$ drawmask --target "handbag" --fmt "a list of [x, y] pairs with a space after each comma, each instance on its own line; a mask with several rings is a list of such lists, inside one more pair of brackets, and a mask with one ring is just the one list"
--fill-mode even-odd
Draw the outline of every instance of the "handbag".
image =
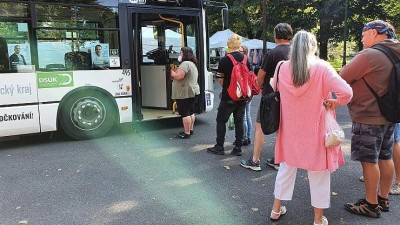
[[345, 136], [343, 129], [340, 126], [329, 110], [326, 110], [326, 118], [325, 116], [326, 122], [326, 128], [325, 143], [325, 147], [332, 147], [340, 145], [344, 140]]
[[279, 127], [280, 119], [280, 94], [278, 88], [279, 74], [280, 68], [283, 63], [283, 62], [279, 65], [276, 78], [276, 86], [275, 84], [276, 89], [274, 92], [268, 93], [262, 96], [261, 102], [260, 105], [260, 121], [262, 130], [265, 135], [271, 134], [277, 131]]

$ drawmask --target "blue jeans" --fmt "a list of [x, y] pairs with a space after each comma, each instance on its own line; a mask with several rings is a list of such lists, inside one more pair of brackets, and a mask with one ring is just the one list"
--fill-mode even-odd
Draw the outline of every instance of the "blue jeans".
[[243, 136], [244, 139], [250, 139], [252, 135], [252, 129], [253, 129], [252, 125], [252, 121], [250, 112], [250, 108], [252, 99], [251, 99], [246, 102], [244, 118], [243, 119], [243, 127], [244, 131]]
[[216, 137], [217, 146], [223, 147], [224, 146], [226, 130], [226, 123], [228, 120], [231, 113], [233, 113], [235, 128], [235, 142], [237, 147], [241, 147], [243, 136], [243, 120], [245, 109], [246, 102], [242, 101], [238, 102], [231, 100], [221, 100], [219, 105], [216, 119], [217, 125], [216, 129], [217, 133], [217, 139]]

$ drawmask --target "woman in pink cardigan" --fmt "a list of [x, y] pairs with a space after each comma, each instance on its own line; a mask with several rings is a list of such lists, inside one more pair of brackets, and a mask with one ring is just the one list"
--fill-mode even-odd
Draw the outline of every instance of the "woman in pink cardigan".
[[[326, 130], [325, 122], [326, 110], [330, 109], [334, 110], [337, 106], [346, 104], [352, 99], [352, 89], [337, 73], [330, 64], [316, 57], [317, 49], [317, 42], [314, 35], [305, 31], [299, 31], [294, 37], [289, 55], [289, 61], [279, 62], [271, 85], [276, 89], [276, 77], [279, 76], [278, 88], [281, 98], [281, 114], [280, 125], [277, 135], [275, 149], [275, 162], [281, 164], [276, 178], [274, 194], [275, 198], [270, 217], [273, 220], [277, 220], [286, 213], [286, 209], [280, 201], [292, 199], [297, 169], [305, 169], [308, 173], [311, 196], [311, 204], [314, 208], [314, 225], [328, 225], [328, 220], [323, 215], [323, 210], [330, 207], [330, 174], [343, 164], [344, 160], [340, 146], [326, 148], [324, 142]], [[336, 100], [331, 97], [332, 91], [337, 96]]]

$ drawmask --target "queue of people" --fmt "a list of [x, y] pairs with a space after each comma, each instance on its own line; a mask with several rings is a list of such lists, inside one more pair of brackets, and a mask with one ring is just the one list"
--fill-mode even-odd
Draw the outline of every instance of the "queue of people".
[[[389, 194], [400, 194], [400, 125], [389, 122], [381, 113], [376, 100], [365, 84], [365, 79], [380, 93], [384, 93], [388, 88], [389, 76], [393, 66], [390, 60], [381, 52], [371, 47], [379, 43], [390, 48], [400, 58], [400, 43], [396, 39], [394, 28], [384, 21], [379, 20], [366, 23], [362, 31], [362, 39], [365, 49], [357, 54], [338, 74], [332, 66], [318, 57], [318, 49], [316, 37], [312, 33], [302, 30], [293, 35], [293, 30], [289, 24], [281, 23], [274, 28], [274, 37], [277, 47], [266, 54], [261, 68], [257, 74], [257, 83], [262, 89], [263, 95], [279, 89], [281, 101], [280, 126], [277, 132], [274, 158], [268, 159], [266, 164], [278, 170], [275, 182], [274, 194], [275, 198], [269, 218], [274, 221], [279, 220], [288, 211], [282, 202], [293, 199], [297, 169], [307, 170], [311, 196], [311, 204], [314, 210], [313, 225], [328, 225], [328, 220], [324, 215], [324, 209], [330, 208], [330, 198], [331, 174], [344, 164], [344, 158], [340, 146], [325, 147], [323, 139], [325, 135], [327, 125], [325, 119], [326, 111], [334, 115], [336, 107], [348, 105], [350, 115], [353, 122], [351, 144], [351, 159], [361, 162], [365, 184], [365, 197], [353, 203], [346, 203], [344, 208], [352, 213], [370, 217], [379, 218], [382, 212], [389, 211]], [[230, 98], [227, 91], [234, 65], [227, 55], [220, 60], [216, 78], [222, 87], [221, 98], [216, 119], [216, 144], [206, 150], [210, 154], [225, 155], [224, 141], [225, 143], [226, 125], [229, 117], [233, 112], [235, 127], [235, 137], [234, 146], [230, 154], [238, 156], [242, 155], [242, 146], [251, 143], [249, 131], [244, 134], [244, 118], [249, 119], [249, 114], [245, 113], [251, 101], [235, 101]], [[253, 155], [247, 160], [240, 161], [242, 167], [256, 171], [261, 171], [260, 156], [265, 136], [262, 132], [259, 111], [255, 124]], [[227, 45], [236, 61], [242, 61], [245, 48], [241, 44], [241, 37], [233, 33], [228, 39]], [[195, 119], [185, 123], [183, 137], [189, 137]], [[173, 77], [178, 76], [173, 71]], [[252, 129], [246, 122], [247, 128]]]

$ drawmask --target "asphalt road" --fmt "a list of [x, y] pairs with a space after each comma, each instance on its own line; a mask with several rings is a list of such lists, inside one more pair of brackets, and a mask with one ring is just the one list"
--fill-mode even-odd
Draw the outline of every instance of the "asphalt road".
[[[182, 130], [180, 120], [168, 120], [118, 126], [107, 136], [101, 139], [85, 141], [72, 141], [57, 132], [50, 140], [48, 135], [25, 137], [15, 140], [0, 142], [0, 225], [24, 224], [39, 225], [102, 225], [153, 224], [168, 225], [172, 224], [225, 225], [269, 224], [284, 225], [288, 224], [305, 225], [314, 223], [306, 172], [299, 170], [293, 200], [285, 203], [289, 212], [278, 222], [272, 223], [269, 218], [273, 200], [273, 189], [276, 172], [264, 164], [266, 158], [272, 155], [275, 135], [267, 136], [262, 158], [262, 172], [256, 172], [244, 169], [239, 164], [241, 159], [247, 159], [252, 153], [252, 145], [243, 148], [245, 155], [238, 157], [229, 155], [221, 156], [207, 154], [205, 148], [215, 144], [215, 127], [216, 107], [212, 112], [198, 116], [194, 134], [191, 139], [184, 140], [176, 139], [176, 134]], [[380, 220], [354, 215], [344, 210], [344, 204], [349, 201], [353, 202], [362, 197], [364, 192], [363, 184], [358, 179], [361, 174], [360, 164], [349, 159], [349, 141], [351, 124], [346, 107], [338, 109], [338, 119], [345, 131], [347, 139], [343, 146], [347, 163], [332, 175], [332, 191], [338, 195], [332, 195], [331, 206], [325, 213], [330, 225], [351, 224], [380, 225], [400, 224], [400, 197], [392, 195], [390, 212], [382, 214]], [[227, 130], [226, 151], [233, 149], [234, 132]], [[256, 96], [252, 104], [252, 114], [254, 120], [260, 98]]]

